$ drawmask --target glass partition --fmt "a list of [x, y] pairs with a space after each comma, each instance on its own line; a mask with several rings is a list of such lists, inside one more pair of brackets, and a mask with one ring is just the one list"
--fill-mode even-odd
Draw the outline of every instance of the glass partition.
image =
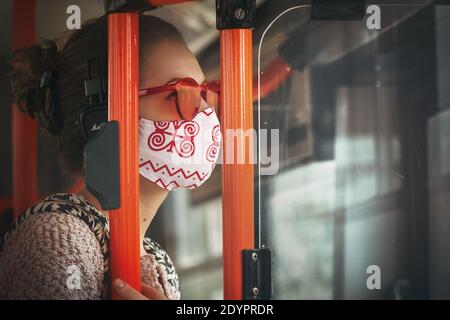
[[[258, 204], [256, 212], [258, 245], [273, 249], [273, 299], [377, 299], [450, 298], [450, 292], [450, 78], [450, 5], [428, 5], [423, 1], [415, 4], [369, 5], [363, 21], [325, 21], [311, 20], [311, 6], [286, 7], [280, 3], [272, 18], [258, 34], [257, 70], [259, 75], [259, 98], [255, 106], [255, 124], [258, 128], [260, 164], [256, 166], [258, 185], [255, 195]], [[291, 76], [274, 91], [263, 90], [264, 70], [276, 60], [286, 62], [292, 69]]]

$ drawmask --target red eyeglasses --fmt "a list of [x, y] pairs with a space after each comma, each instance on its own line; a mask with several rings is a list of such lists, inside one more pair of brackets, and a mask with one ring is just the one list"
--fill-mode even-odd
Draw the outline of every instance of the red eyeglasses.
[[208, 105], [214, 108], [217, 112], [219, 109], [219, 102], [220, 86], [219, 81], [209, 81], [199, 85], [194, 79], [187, 77], [170, 84], [139, 90], [138, 93], [139, 97], [166, 92], [172, 92], [167, 98], [172, 99], [177, 112], [181, 119], [187, 120], [191, 120], [199, 110], [201, 99], [204, 99]]

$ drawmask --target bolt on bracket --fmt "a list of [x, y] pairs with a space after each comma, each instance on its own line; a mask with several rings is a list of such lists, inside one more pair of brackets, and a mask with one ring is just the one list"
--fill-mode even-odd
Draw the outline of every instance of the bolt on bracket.
[[271, 255], [271, 250], [267, 248], [263, 248], [259, 249], [245, 249], [242, 251], [243, 271], [243, 299], [248, 300], [265, 300], [270, 299], [272, 294]]
[[254, 22], [253, 18], [255, 9], [255, 0], [216, 0], [216, 25], [218, 30], [229, 29], [254, 29]]

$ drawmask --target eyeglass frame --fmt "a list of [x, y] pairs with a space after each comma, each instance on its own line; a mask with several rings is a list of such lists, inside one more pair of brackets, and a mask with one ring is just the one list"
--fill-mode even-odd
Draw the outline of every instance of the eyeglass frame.
[[[219, 97], [220, 93], [220, 82], [217, 80], [206, 81], [199, 85], [196, 80], [190, 77], [186, 77], [177, 80], [176, 82], [169, 84], [162, 85], [149, 88], [139, 89], [138, 92], [138, 96], [142, 97], [169, 91], [174, 91], [172, 92], [177, 93], [177, 86], [187, 86], [196, 87], [196, 88], [200, 87], [200, 94], [203, 99], [206, 100], [205, 94], [209, 91], [216, 93]], [[177, 111], [182, 119], [184, 119], [183, 115], [179, 111], [177, 105]]]
[[[204, 92], [211, 91], [220, 94], [220, 83], [218, 80], [214, 80], [206, 81], [199, 85], [195, 79], [189, 77], [185, 77], [177, 80], [176, 82], [169, 84], [162, 85], [149, 88], [139, 89], [138, 92], [138, 96], [141, 97], [159, 93], [170, 91], [176, 91], [176, 87], [180, 85], [181, 82], [186, 82], [186, 80], [191, 82], [192, 87], [200, 87], [202, 93]], [[211, 86], [212, 84], [217, 86], [215, 88]]]

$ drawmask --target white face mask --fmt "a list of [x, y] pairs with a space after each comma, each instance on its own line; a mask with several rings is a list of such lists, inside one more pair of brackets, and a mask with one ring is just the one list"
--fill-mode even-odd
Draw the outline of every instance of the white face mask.
[[178, 188], [195, 188], [204, 183], [210, 177], [218, 158], [221, 140], [220, 125], [216, 113], [211, 106], [199, 112], [192, 120], [166, 121], [154, 121], [141, 118], [139, 122], [139, 171], [141, 175], [168, 191]]

